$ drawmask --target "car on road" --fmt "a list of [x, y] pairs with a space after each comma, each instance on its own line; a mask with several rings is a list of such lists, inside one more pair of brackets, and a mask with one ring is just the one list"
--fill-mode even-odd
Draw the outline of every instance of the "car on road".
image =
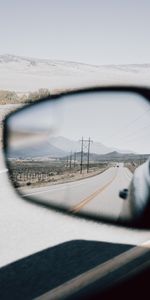
[[123, 199], [127, 199], [128, 195], [128, 189], [123, 189], [123, 190], [119, 192], [119, 196]]

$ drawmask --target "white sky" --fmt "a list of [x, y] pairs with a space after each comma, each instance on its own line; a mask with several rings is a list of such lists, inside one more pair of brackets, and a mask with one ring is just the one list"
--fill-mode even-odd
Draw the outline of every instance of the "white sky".
[[150, 145], [150, 141], [149, 137], [150, 133], [150, 106], [141, 96], [131, 93], [123, 93], [117, 92], [112, 93], [103, 92], [99, 93], [86, 93], [82, 95], [78, 95], [63, 97], [64, 101], [56, 102], [48, 101], [28, 108], [10, 118], [9, 126], [15, 131], [18, 130], [26, 132], [41, 131], [45, 130], [51, 132], [53, 136], [63, 136], [76, 141], [80, 140], [82, 136], [86, 139], [90, 137], [95, 142], [100, 142], [107, 146], [115, 147], [124, 150], [128, 150], [139, 153], [149, 153]]
[[13, 54], [34, 57], [64, 60], [71, 61], [77, 61], [92, 64], [114, 64], [141, 63], [150, 62], [150, 40], [149, 36], [150, 22], [150, 1], [148, 0], [60, 0], [0, 0], [0, 54], [8, 53]]

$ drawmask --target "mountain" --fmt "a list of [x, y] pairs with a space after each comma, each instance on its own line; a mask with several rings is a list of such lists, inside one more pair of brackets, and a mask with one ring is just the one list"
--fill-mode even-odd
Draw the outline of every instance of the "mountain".
[[120, 161], [124, 161], [135, 160], [139, 159], [137, 160], [143, 159], [147, 160], [149, 158], [149, 154], [143, 154], [143, 155], [132, 153], [120, 153], [116, 151], [115, 151], [102, 155], [100, 155], [95, 159], [111, 161], [111, 160]]
[[19, 158], [23, 159], [32, 158], [53, 158], [67, 156], [65, 155], [69, 154], [60, 149], [52, 145], [48, 142], [43, 142], [45, 143], [41, 143], [27, 147], [20, 148], [15, 150], [11, 150], [9, 154], [8, 152], [8, 157], [13, 158]]
[[[16, 149], [10, 148], [10, 152], [8, 154], [8, 158], [21, 159], [48, 159], [59, 158], [66, 159], [71, 153], [74, 160], [74, 152], [76, 155], [76, 160], [81, 160], [81, 145], [80, 141], [76, 141], [60, 136], [56, 137], [51, 137], [48, 141], [40, 142], [31, 145], [31, 142], [28, 147], [24, 145]], [[105, 160], [109, 161], [114, 160], [120, 161], [124, 160], [141, 158], [141, 155], [129, 152], [124, 151], [120, 152], [119, 150], [115, 151], [111, 148], [105, 146], [99, 142], [97, 142], [92, 144], [90, 151], [90, 160], [92, 161]], [[87, 160], [87, 149], [84, 149], [83, 154], [83, 161]], [[143, 156], [147, 158], [150, 156], [148, 154]]]
[[[29, 144], [29, 146], [24, 146], [17, 149], [12, 149], [10, 153], [9, 152], [8, 157], [13, 158], [22, 158], [20, 159], [35, 158], [58, 158], [65, 157], [76, 152], [76, 157], [81, 156], [81, 143], [80, 141], [76, 141], [60, 136], [56, 137], [52, 137], [47, 141], [34, 144]], [[114, 157], [119, 158], [127, 154], [125, 153], [123, 154], [113, 150], [112, 148], [107, 147], [102, 144], [98, 142], [91, 144], [90, 157], [90, 159], [94, 160], [97, 159], [105, 159], [110, 157], [116, 158]], [[83, 149], [85, 150], [83, 151], [87, 153], [87, 149]], [[85, 156], [87, 155], [86, 153]]]
[[88, 86], [115, 84], [130, 84], [149, 85], [150, 71], [150, 64], [109, 65], [103, 65], [99, 66], [80, 63], [54, 60], [23, 57], [9, 54], [0, 55], [0, 90], [8, 90], [20, 93], [27, 93], [43, 88], [50, 89], [52, 94], [60, 90]]
[[71, 151], [74, 152], [79, 152], [81, 147], [81, 145], [79, 141], [76, 141], [60, 136], [56, 137], [51, 137], [49, 140], [50, 144], [60, 149], [61, 149], [66, 152], [70, 153]]
[[115, 157], [121, 156], [125, 155], [116, 151], [112, 151], [114, 152], [110, 152], [105, 155], [107, 157], [111, 156], [112, 158], [112, 156]]
[[[81, 142], [79, 141], [75, 141], [67, 138], [65, 137], [59, 136], [57, 137], [51, 137], [49, 140], [50, 144], [57, 148], [58, 148], [64, 151], [65, 152], [71, 153], [76, 152], [80, 152], [81, 150]], [[93, 142], [91, 145], [90, 152], [96, 154], [104, 154], [112, 152], [115, 150], [116, 150], [116, 148], [114, 148], [108, 147], [103, 144], [99, 142]], [[126, 153], [127, 151], [126, 149], [125, 151], [117, 149], [117, 151], [120, 153]], [[129, 150], [128, 152], [130, 152]]]

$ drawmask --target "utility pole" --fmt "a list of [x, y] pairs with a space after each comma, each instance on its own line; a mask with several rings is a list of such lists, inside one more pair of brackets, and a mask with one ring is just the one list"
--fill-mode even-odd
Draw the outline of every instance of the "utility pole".
[[83, 141], [84, 141], [82, 136], [81, 145], [81, 155], [80, 168], [80, 174], [82, 174], [83, 168]]
[[89, 168], [90, 156], [90, 144], [93, 142], [90, 138], [90, 136], [88, 142], [88, 147], [87, 160], [87, 174], [89, 172]]
[[70, 169], [71, 171], [72, 161], [72, 151], [70, 154]]
[[76, 152], [74, 152], [74, 168], [75, 168], [76, 156]]
[[89, 168], [90, 154], [90, 146], [93, 141], [90, 139], [90, 136], [88, 140], [85, 139], [84, 141], [83, 136], [81, 141], [80, 139], [81, 145], [81, 157], [80, 168], [80, 172], [82, 175], [83, 167], [83, 153], [84, 155], [83, 151], [84, 147], [88, 149], [87, 152], [87, 173], [89, 172]]
[[67, 155], [67, 168], [69, 164], [69, 159]]

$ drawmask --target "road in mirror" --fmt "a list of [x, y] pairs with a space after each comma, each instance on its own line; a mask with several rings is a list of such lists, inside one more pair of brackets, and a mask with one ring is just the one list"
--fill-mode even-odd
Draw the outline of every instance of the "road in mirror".
[[141, 96], [135, 93], [127, 92], [87, 92], [71, 95], [63, 96], [58, 100], [47, 100], [28, 107], [20, 111], [9, 117], [7, 123], [8, 133], [7, 155], [9, 166], [11, 169], [11, 178], [16, 188], [24, 197], [61, 207], [71, 212], [89, 214], [98, 217], [106, 217], [110, 219], [117, 220], [121, 216], [124, 200], [119, 197], [119, 191], [125, 189], [129, 188], [133, 175], [137, 167], [144, 163], [149, 158], [150, 141], [149, 137], [150, 129], [150, 107], [146, 100]]

